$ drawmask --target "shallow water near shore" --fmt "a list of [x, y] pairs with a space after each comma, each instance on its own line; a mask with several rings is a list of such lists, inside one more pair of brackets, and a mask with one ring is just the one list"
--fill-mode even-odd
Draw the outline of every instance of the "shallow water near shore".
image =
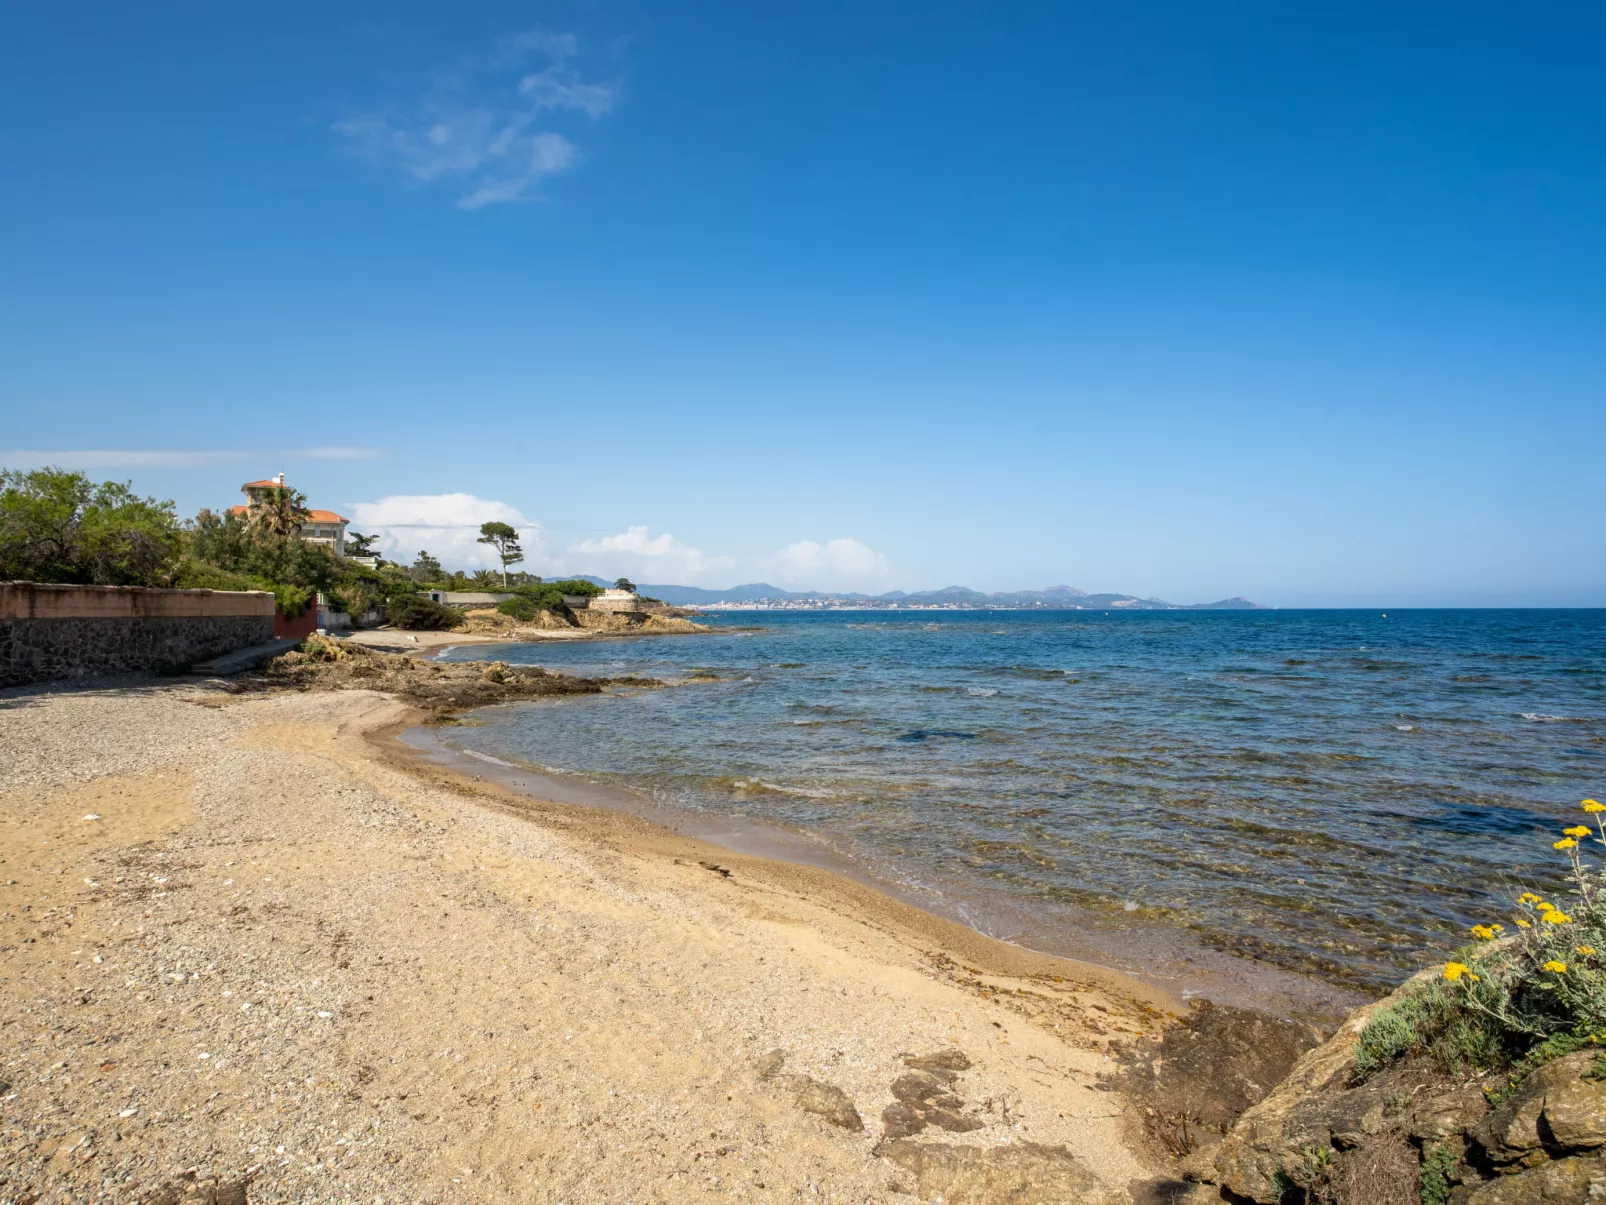
[[[1467, 926], [1499, 909], [1511, 884], [1554, 885], [1562, 867], [1550, 849], [1550, 832], [1575, 817], [1578, 799], [1606, 791], [1606, 611], [1524, 611], [763, 613], [708, 617], [715, 634], [672, 640], [466, 647], [442, 654], [453, 660], [499, 659], [592, 676], [644, 675], [678, 684], [672, 689], [494, 707], [436, 738], [483, 768], [548, 772], [547, 792], [564, 783], [664, 810], [678, 827], [735, 833], [783, 857], [813, 851], [823, 865], [858, 873], [993, 935], [1138, 971], [1150, 969], [1182, 989], [1242, 999], [1251, 967], [1262, 969], [1263, 990], [1299, 1012], [1385, 988], [1461, 941]], [[1294, 1002], [1288, 980], [1270, 967], [1346, 990]]]

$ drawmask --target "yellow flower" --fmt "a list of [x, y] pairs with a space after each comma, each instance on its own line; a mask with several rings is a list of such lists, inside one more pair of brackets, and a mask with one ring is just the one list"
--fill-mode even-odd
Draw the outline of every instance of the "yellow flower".
[[1565, 837], [1553, 843], [1553, 848], [1557, 850], [1566, 850], [1576, 848], [1578, 843], [1573, 837]]
[[1555, 906], [1547, 901], [1542, 900], [1538, 900], [1534, 906], [1537, 910], [1543, 913], [1554, 910]]
[[1531, 922], [1523, 919], [1517, 919], [1515, 922], [1519, 928], [1531, 928]]
[[1570, 923], [1572, 919], [1569, 915], [1558, 909], [1552, 909], [1544, 914], [1542, 919], [1547, 923], [1555, 925]]
[[1565, 828], [1564, 833], [1569, 836], [1576, 838], [1583, 838], [1589, 836], [1591, 831], [1587, 826], [1581, 825]]
[[1540, 897], [1530, 892], [1524, 892], [1519, 898], [1519, 904], [1534, 904], [1542, 901]]
[[1470, 930], [1471, 935], [1479, 940], [1492, 940], [1496, 936], [1495, 931], [1492, 927], [1484, 925], [1475, 925]]
[[1543, 969], [1557, 973], [1566, 973], [1568, 969], [1566, 963], [1555, 960], [1550, 960], [1545, 963]]
[[1606, 812], [1606, 806], [1593, 799], [1587, 799], [1582, 801], [1581, 806], [1586, 812], [1595, 813]]
[[1444, 971], [1444, 979], [1453, 982], [1460, 980], [1464, 975], [1474, 980], [1478, 978], [1464, 963], [1452, 961], [1446, 964]]
[[1586, 945], [1580, 945], [1577, 949], [1577, 953], [1583, 956], [1593, 956], [1596, 952], [1592, 946]]

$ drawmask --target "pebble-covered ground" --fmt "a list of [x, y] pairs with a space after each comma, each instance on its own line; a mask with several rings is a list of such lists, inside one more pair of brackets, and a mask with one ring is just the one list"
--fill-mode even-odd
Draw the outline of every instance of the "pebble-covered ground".
[[[0, 1201], [563, 1202], [997, 1200], [1127, 1201], [1129, 1186], [1156, 1173], [1129, 1150], [1119, 1097], [1097, 1090], [1105, 1039], [1153, 1026], [1154, 1012], [1098, 985], [1041, 973], [1012, 977], [955, 959], [875, 915], [857, 916], [739, 858], [706, 865], [623, 817], [590, 827], [571, 810], [523, 816], [514, 802], [395, 763], [367, 734], [405, 714], [392, 697], [366, 690], [225, 696], [204, 686], [166, 683], [0, 697]], [[996, 1195], [1034, 1182], [1047, 1196]]]

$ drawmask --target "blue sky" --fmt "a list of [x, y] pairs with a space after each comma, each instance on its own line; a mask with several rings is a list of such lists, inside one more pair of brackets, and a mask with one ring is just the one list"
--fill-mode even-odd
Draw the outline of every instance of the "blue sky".
[[383, 530], [392, 548], [469, 564], [478, 521], [507, 517], [527, 530], [532, 567], [714, 585], [763, 579], [798, 588], [1033, 587], [1056, 583], [1197, 601], [1238, 594], [1282, 605], [1606, 605], [1606, 76], [1606, 12], [1599, 5], [1162, 3], [1041, 4], [207, 4], [10, 6], [0, 21], [0, 411], [0, 462], [68, 462], [195, 508], [236, 502], [239, 482], [283, 470], [313, 501]]

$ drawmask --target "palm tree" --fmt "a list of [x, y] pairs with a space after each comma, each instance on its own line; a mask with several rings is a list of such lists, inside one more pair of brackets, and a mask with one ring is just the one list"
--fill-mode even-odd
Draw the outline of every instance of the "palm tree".
[[304, 495], [286, 486], [281, 485], [264, 489], [251, 503], [248, 509], [248, 523], [261, 534], [287, 539], [299, 533], [300, 528], [310, 515]]
[[247, 522], [254, 535], [270, 547], [276, 579], [283, 577], [289, 557], [290, 541], [298, 536], [302, 525], [310, 515], [304, 495], [285, 486], [279, 485], [265, 489], [250, 502], [247, 514]]
[[473, 585], [480, 590], [490, 590], [498, 584], [498, 574], [494, 570], [482, 569], [475, 572], [472, 579]]

